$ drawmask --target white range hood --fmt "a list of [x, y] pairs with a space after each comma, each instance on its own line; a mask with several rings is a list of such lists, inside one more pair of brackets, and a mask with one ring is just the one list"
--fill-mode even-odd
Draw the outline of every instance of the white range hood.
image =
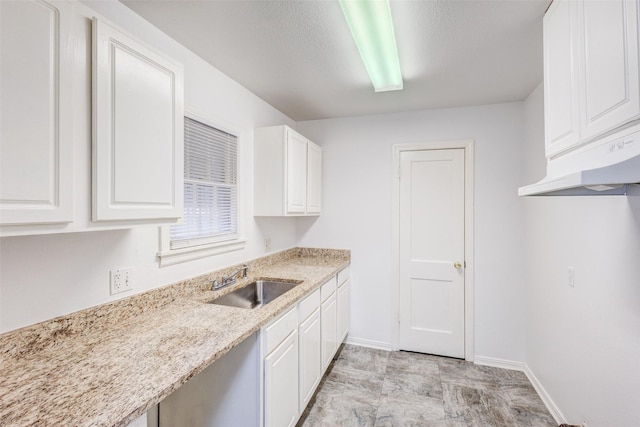
[[547, 168], [547, 176], [537, 183], [519, 188], [518, 192], [519, 196], [540, 196], [605, 195], [640, 195], [640, 132], [635, 128], [635, 132], [628, 130], [622, 131], [569, 153], [549, 160]]

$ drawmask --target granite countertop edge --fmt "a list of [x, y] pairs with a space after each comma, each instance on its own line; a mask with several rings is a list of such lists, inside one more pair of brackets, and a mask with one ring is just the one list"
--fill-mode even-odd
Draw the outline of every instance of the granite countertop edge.
[[[350, 251], [341, 249], [293, 248], [249, 261], [250, 269], [248, 277], [229, 287], [216, 291], [210, 290], [212, 280], [235, 271], [241, 264], [235, 265], [119, 300], [46, 321], [0, 335], [0, 424], [12, 426], [37, 425], [65, 425], [126, 426], [236, 346], [305, 297], [350, 264]], [[208, 304], [212, 300], [260, 278], [274, 278], [301, 281], [295, 288], [263, 307], [247, 309]]]

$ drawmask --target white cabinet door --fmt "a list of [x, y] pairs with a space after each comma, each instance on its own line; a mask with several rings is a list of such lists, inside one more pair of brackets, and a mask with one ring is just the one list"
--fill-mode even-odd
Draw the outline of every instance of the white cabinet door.
[[321, 308], [321, 314], [322, 362], [323, 369], [325, 369], [330, 363], [334, 354], [337, 349], [337, 301], [336, 294], [335, 292], [322, 303]]
[[73, 64], [73, 50], [72, 35], [73, 5], [66, 1], [0, 1], [0, 160], [0, 225], [72, 222], [73, 218], [73, 84], [72, 80]]
[[318, 307], [305, 321], [300, 324], [299, 331], [299, 384], [300, 388], [299, 399], [299, 407], [301, 412], [306, 407], [322, 377], [321, 348], [321, 331], [320, 310]]
[[258, 128], [254, 132], [254, 216], [290, 216], [319, 215], [321, 207], [321, 148], [287, 126], [284, 125]]
[[287, 184], [286, 188], [287, 200], [287, 213], [305, 213], [306, 209], [307, 187], [307, 140], [295, 132], [287, 131]]
[[638, 27], [638, 0], [610, 0], [608, 1], [586, 1], [578, 3], [580, 21], [579, 26], [580, 49], [579, 53], [580, 65], [584, 80], [582, 98], [583, 110], [581, 124], [581, 139], [586, 140], [640, 117], [640, 85], [638, 43], [639, 36]]
[[298, 333], [297, 328], [271, 353], [264, 360], [264, 376], [265, 427], [290, 427], [295, 425], [299, 415], [298, 404], [299, 395], [298, 390]]
[[350, 284], [348, 278], [347, 281], [338, 287], [337, 294], [337, 342], [342, 343], [346, 337], [349, 329], [350, 303]]
[[93, 26], [93, 221], [114, 220], [177, 219], [183, 215], [183, 75], [182, 66], [161, 55], [105, 22], [94, 17]]
[[319, 214], [321, 210], [321, 199], [322, 151], [319, 146], [309, 141], [307, 151], [308, 149], [307, 156], [307, 207], [306, 212], [309, 214]]
[[580, 142], [579, 128], [578, 93], [579, 89], [578, 66], [575, 53], [577, 46], [577, 19], [575, 11], [576, 3], [568, 0], [557, 0], [552, 3], [544, 18], [543, 46], [544, 54], [544, 97], [546, 157], [550, 157], [575, 145]]

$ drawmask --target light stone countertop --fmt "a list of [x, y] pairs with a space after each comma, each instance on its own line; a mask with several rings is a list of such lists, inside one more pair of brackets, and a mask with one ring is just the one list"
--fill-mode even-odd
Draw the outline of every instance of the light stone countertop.
[[[350, 251], [296, 248], [251, 261], [248, 279], [239, 280], [237, 284], [215, 292], [210, 290], [211, 279], [227, 275], [241, 266], [236, 265], [188, 280], [0, 335], [0, 426], [126, 426], [187, 381], [345, 267], [350, 264]], [[237, 308], [205, 303], [259, 278], [277, 278], [303, 281], [298, 286], [265, 306], [254, 309]]]

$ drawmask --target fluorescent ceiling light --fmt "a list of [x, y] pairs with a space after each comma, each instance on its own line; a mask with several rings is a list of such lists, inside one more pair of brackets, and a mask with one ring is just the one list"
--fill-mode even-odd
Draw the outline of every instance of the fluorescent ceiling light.
[[403, 89], [403, 83], [398, 56], [390, 7], [388, 0], [340, 0], [341, 7], [366, 69], [376, 92], [399, 90]]

